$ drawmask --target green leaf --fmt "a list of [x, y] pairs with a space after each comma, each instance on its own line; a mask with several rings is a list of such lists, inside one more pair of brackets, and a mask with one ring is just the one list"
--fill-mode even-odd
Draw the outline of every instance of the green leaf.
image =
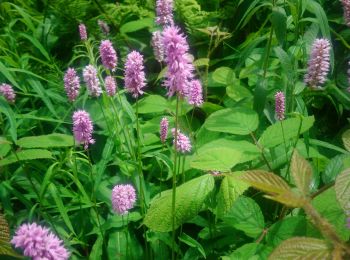
[[17, 141], [17, 145], [23, 148], [42, 148], [61, 147], [69, 147], [74, 145], [74, 141], [73, 136], [64, 134], [53, 133], [55, 134], [36, 136], [23, 137]]
[[346, 149], [346, 150], [350, 152], [350, 129], [346, 130], [342, 135], [342, 139], [344, 146]]
[[202, 255], [206, 260], [206, 255], [205, 251], [202, 246], [199, 242], [188, 235], [184, 233], [182, 233], [178, 238], [180, 241], [186, 244], [191, 247], [196, 248]]
[[15, 143], [17, 139], [17, 125], [15, 117], [15, 114], [9, 105], [5, 100], [5, 99], [0, 97], [0, 112], [5, 114], [7, 117], [9, 121], [10, 127], [9, 131], [12, 139]]
[[345, 170], [336, 178], [335, 186], [335, 190], [337, 199], [341, 206], [346, 212], [350, 211], [350, 170], [349, 168]]
[[231, 68], [227, 67], [218, 67], [213, 73], [212, 77], [214, 81], [220, 84], [225, 85], [232, 83], [235, 78], [235, 74], [233, 70]]
[[247, 260], [247, 259], [251, 260], [266, 259], [267, 257], [266, 253], [266, 249], [270, 250], [263, 245], [262, 244], [254, 243], [247, 243], [235, 250], [233, 253], [226, 257], [225, 255], [222, 259], [223, 260]]
[[[313, 116], [308, 117], [300, 118], [292, 118], [281, 121], [274, 124], [270, 126], [264, 131], [259, 140], [259, 142], [262, 146], [266, 148], [270, 148], [278, 145], [284, 143], [284, 137], [286, 141], [292, 138], [296, 139], [300, 124], [301, 124], [300, 131], [300, 135], [306, 131], [311, 128], [315, 120]], [[283, 132], [282, 128], [281, 123], [283, 126]]]
[[328, 21], [327, 16], [321, 5], [317, 2], [313, 0], [309, 0], [307, 1], [307, 5], [306, 7], [308, 11], [315, 14], [323, 36], [326, 38], [330, 39], [331, 38], [329, 24], [328, 26]]
[[40, 52], [48, 61], [50, 61], [50, 57], [48, 53], [41, 43], [35, 38], [33, 36], [23, 33], [19, 33], [19, 35], [29, 40]]
[[238, 178], [237, 177], [241, 174], [238, 172], [231, 174], [225, 174], [225, 176], [221, 183], [219, 193], [218, 191], [217, 198], [217, 215], [222, 216], [228, 212], [231, 208], [236, 200], [249, 186], [244, 182]]
[[303, 157], [299, 155], [298, 151], [295, 149], [292, 156], [291, 165], [291, 172], [296, 185], [301, 192], [305, 195], [309, 194], [311, 179], [312, 181], [312, 170], [311, 166], [308, 161], [306, 161]]
[[168, 103], [166, 99], [161, 96], [157, 95], [149, 95], [139, 101], [138, 106], [138, 111], [140, 114], [155, 113], [164, 113], [165, 110], [169, 109]]
[[89, 259], [102, 259], [103, 243], [103, 237], [100, 235], [99, 235], [96, 240], [91, 250], [89, 257]]
[[116, 231], [112, 232], [109, 236], [108, 245], [107, 249], [108, 255], [107, 259], [129, 260], [130, 259], [142, 259], [143, 254], [141, 245], [139, 243], [135, 236], [126, 229], [127, 230], [121, 231]]
[[335, 181], [336, 177], [340, 174], [342, 170], [344, 170], [346, 166], [345, 166], [344, 162], [347, 158], [349, 161], [350, 157], [350, 156], [344, 155], [345, 154], [340, 154], [331, 159], [328, 163], [322, 175], [322, 179], [325, 184], [327, 184], [333, 181]]
[[145, 19], [141, 19], [134, 21], [128, 22], [124, 24], [120, 27], [120, 32], [123, 34], [137, 31], [148, 27], [149, 28], [153, 27], [154, 21], [152, 18], [143, 18]]
[[253, 96], [249, 89], [239, 84], [240, 83], [237, 79], [237, 84], [232, 84], [228, 86], [227, 85], [226, 91], [227, 95], [232, 99], [237, 102], [241, 101], [243, 99], [252, 99], [253, 97]]
[[[346, 221], [347, 217], [345, 213], [337, 199], [336, 192], [334, 187], [332, 187], [323, 192], [312, 200], [312, 204], [319, 213], [333, 225], [338, 235], [346, 242], [350, 237], [350, 230], [346, 228]], [[349, 184], [349, 179], [345, 181]], [[348, 201], [343, 203], [348, 203], [349, 199]], [[346, 204], [344, 205], [346, 208]]]
[[207, 58], [200, 58], [196, 60], [193, 62], [193, 63], [195, 67], [209, 66], [209, 61], [211, 61]]
[[230, 169], [240, 161], [241, 156], [241, 152], [237, 150], [231, 148], [225, 147], [216, 147], [214, 148], [200, 148], [196, 154], [192, 158], [190, 164], [192, 168], [204, 170], [230, 171]]
[[256, 112], [250, 109], [242, 107], [232, 109], [231, 108], [218, 111], [210, 115], [205, 122], [205, 126], [208, 130], [213, 131], [229, 133], [239, 135], [247, 135], [257, 129], [259, 121]]
[[318, 239], [306, 237], [295, 237], [284, 241], [277, 247], [269, 257], [270, 260], [285, 259], [331, 259], [331, 252], [326, 241]]
[[283, 45], [284, 42], [286, 37], [287, 22], [287, 18], [285, 10], [281, 7], [274, 7], [272, 11], [271, 18], [271, 22], [277, 38], [280, 45]]
[[272, 225], [269, 229], [266, 236], [266, 242], [270, 245], [274, 246], [274, 247], [278, 245], [283, 241], [289, 238], [296, 236], [304, 236], [306, 232], [307, 221], [306, 221], [305, 217], [301, 216], [292, 216], [294, 217], [290, 217], [280, 220]]
[[252, 199], [244, 196], [240, 196], [234, 203], [232, 207], [228, 212], [223, 218], [223, 219], [227, 224], [232, 226], [237, 229], [243, 231], [246, 235], [250, 237], [255, 238], [263, 232], [264, 226], [264, 218], [260, 208], [258, 204]]
[[[207, 197], [214, 188], [214, 177], [208, 173], [206, 175], [193, 179], [176, 188], [175, 218], [175, 228], [178, 228], [182, 224], [196, 216], [201, 209]], [[172, 190], [168, 190], [157, 195], [153, 199], [144, 219], [144, 224], [149, 228], [155, 231], [162, 232], [168, 232], [172, 230]]]
[[27, 149], [29, 150], [24, 150], [16, 152], [16, 155], [12, 154], [1, 160], [0, 161], [0, 166], [4, 166], [10, 164], [18, 162], [18, 160], [21, 161], [27, 160], [42, 159], [52, 159], [52, 154], [50, 151], [42, 149]]

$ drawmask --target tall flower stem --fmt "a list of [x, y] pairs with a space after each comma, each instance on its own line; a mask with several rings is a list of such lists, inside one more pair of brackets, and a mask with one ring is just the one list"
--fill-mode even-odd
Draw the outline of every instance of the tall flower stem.
[[175, 260], [176, 256], [175, 255], [175, 234], [176, 236], [175, 227], [175, 211], [176, 195], [176, 191], [177, 175], [176, 177], [177, 171], [177, 151], [176, 147], [178, 135], [178, 119], [179, 105], [180, 101], [179, 94], [177, 94], [176, 104], [175, 123], [174, 145], [174, 159], [172, 189], [172, 260]]
[[[282, 137], [283, 137], [285, 152], [287, 162], [288, 160], [288, 151], [287, 147], [286, 142], [284, 131], [283, 124], [283, 120], [281, 120], [280, 123], [282, 131]], [[287, 170], [287, 176], [289, 179], [289, 173]]]

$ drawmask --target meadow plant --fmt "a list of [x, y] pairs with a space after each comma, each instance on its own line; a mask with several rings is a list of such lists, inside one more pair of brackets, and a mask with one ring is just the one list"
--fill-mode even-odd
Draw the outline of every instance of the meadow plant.
[[8, 84], [4, 83], [3, 82], [0, 86], [0, 95], [1, 95], [10, 103], [14, 103], [15, 101], [16, 95], [14, 91], [12, 86]]
[[82, 110], [79, 110], [74, 112], [72, 119], [73, 119], [73, 131], [75, 139], [78, 144], [84, 144], [84, 150], [88, 149], [89, 144], [93, 144], [95, 142], [93, 138], [92, 139], [93, 125], [90, 116], [86, 111]]
[[73, 68], [68, 68], [64, 76], [64, 87], [69, 100], [72, 102], [75, 101], [79, 93], [80, 87], [80, 79], [75, 69]]
[[103, 66], [107, 69], [112, 70], [110, 71], [115, 71], [115, 69], [117, 65], [117, 56], [112, 44], [110, 40], [102, 40], [99, 49], [102, 62]]
[[167, 138], [169, 125], [169, 120], [165, 117], [163, 117], [160, 122], [160, 139], [162, 143], [165, 143]]
[[279, 91], [275, 94], [275, 112], [276, 118], [280, 121], [284, 120], [285, 118], [285, 97], [283, 92]]
[[152, 39], [151, 44], [153, 48], [154, 54], [154, 55], [156, 59], [159, 63], [163, 62], [164, 58], [164, 48], [163, 44], [162, 35], [161, 31], [156, 31], [152, 33]]
[[116, 82], [114, 78], [113, 77], [109, 75], [110, 76], [106, 76], [104, 82], [105, 82], [105, 86], [107, 95], [112, 96], [114, 96], [116, 92], [117, 88]]
[[129, 184], [120, 184], [122, 185], [117, 185], [113, 188], [112, 193], [112, 205], [115, 212], [121, 215], [128, 214], [129, 210], [133, 208], [136, 201], [136, 194], [135, 190], [133, 186]]
[[174, 21], [173, 20], [173, 0], [157, 0], [156, 5], [156, 15], [157, 13], [156, 22], [160, 25], [165, 26], [169, 25], [173, 25]]
[[191, 151], [192, 147], [190, 139], [185, 135], [178, 129], [177, 130], [177, 137], [175, 140], [175, 135], [176, 131], [174, 127], [171, 131], [174, 138], [173, 143], [177, 151], [184, 154]]
[[98, 97], [101, 95], [102, 91], [100, 84], [99, 77], [98, 79], [97, 69], [92, 65], [88, 65], [84, 68], [83, 73], [83, 78], [86, 84], [89, 94], [90, 95], [93, 97]]
[[132, 95], [135, 98], [137, 98], [144, 93], [143, 90], [146, 85], [146, 81], [143, 62], [143, 56], [137, 51], [131, 51], [127, 56], [127, 58], [125, 64], [125, 71], [124, 75], [125, 87]]
[[110, 29], [107, 23], [101, 20], [98, 20], [97, 22], [100, 28], [100, 29], [106, 36], [109, 35], [110, 31]]
[[85, 24], [79, 24], [79, 30], [80, 38], [82, 41], [86, 41], [88, 37], [87, 36], [87, 32]]

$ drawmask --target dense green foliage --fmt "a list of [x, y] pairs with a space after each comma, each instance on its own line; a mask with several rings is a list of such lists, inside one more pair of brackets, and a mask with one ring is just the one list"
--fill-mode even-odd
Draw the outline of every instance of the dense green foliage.
[[[155, 59], [151, 43], [152, 32], [160, 28], [155, 22], [155, 0], [127, 0], [121, 1], [89, 0], [5, 0], [0, 2], [0, 83], [12, 84], [16, 93], [16, 103], [10, 104], [0, 94], [0, 254], [10, 258], [19, 258], [22, 251], [11, 249], [10, 238], [21, 223], [36, 222], [48, 227], [63, 240], [73, 259], [265, 259], [293, 259], [298, 257], [312, 259], [350, 259], [350, 228], [345, 227], [350, 213], [350, 112], [350, 98], [348, 74], [350, 55], [350, 28], [345, 24], [341, 2], [324, 0], [175, 0], [174, 20], [186, 34], [197, 76], [203, 84], [204, 104], [199, 107], [190, 106], [185, 100], [175, 97], [168, 98], [162, 85], [166, 67]], [[75, 67], [80, 75], [87, 64], [98, 64], [100, 76], [106, 74], [101, 65], [98, 49], [100, 41], [109, 38], [118, 53], [118, 66], [114, 73], [119, 91], [113, 98], [104, 94], [98, 98], [89, 97], [84, 84], [76, 102], [69, 102], [64, 89], [63, 76], [68, 67]], [[312, 44], [316, 38], [325, 38], [331, 41], [330, 71], [321, 90], [315, 90], [305, 85], [304, 80]], [[127, 53], [136, 49], [144, 55], [147, 82], [146, 93], [136, 100], [124, 89], [124, 65]], [[96, 141], [86, 150], [75, 143], [72, 131], [72, 113], [82, 108], [90, 113], [94, 126], [93, 137]], [[126, 215], [118, 215], [113, 211], [111, 197], [113, 186], [127, 183], [133, 184], [138, 192], [136, 206]], [[172, 137], [163, 145], [159, 138], [159, 122], [164, 115], [169, 119], [171, 128], [178, 127], [191, 139], [192, 153], [181, 154], [175, 151]], [[275, 118], [275, 94], [279, 90], [286, 95], [286, 120], [280, 121]], [[79, 23], [84, 23], [88, 30], [89, 41], [80, 41], [78, 29]], [[102, 34], [97, 21], [103, 19], [110, 27], [110, 34]]]

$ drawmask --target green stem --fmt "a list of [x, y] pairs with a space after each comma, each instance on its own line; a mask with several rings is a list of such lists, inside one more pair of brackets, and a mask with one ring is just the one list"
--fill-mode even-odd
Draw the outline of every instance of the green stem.
[[177, 151], [176, 147], [178, 135], [178, 122], [179, 102], [179, 94], [177, 94], [176, 104], [175, 123], [174, 145], [174, 167], [173, 171], [172, 190], [172, 260], [175, 260], [176, 257], [175, 252], [175, 234], [176, 236], [175, 227], [175, 212], [176, 192], [176, 185], [177, 179], [176, 181], [177, 175], [176, 177], [177, 167]]
[[261, 152], [263, 159], [265, 162], [270, 171], [272, 171], [272, 168], [267, 159], [264, 152], [264, 148], [259, 144], [253, 132], [250, 133], [250, 134], [254, 142], [257, 147]]
[[[284, 131], [283, 124], [283, 120], [280, 121], [282, 131], [282, 135], [284, 143], [285, 152], [286, 156], [286, 161], [288, 161], [288, 152], [286, 142]], [[289, 180], [289, 173], [287, 170], [287, 177]]]

